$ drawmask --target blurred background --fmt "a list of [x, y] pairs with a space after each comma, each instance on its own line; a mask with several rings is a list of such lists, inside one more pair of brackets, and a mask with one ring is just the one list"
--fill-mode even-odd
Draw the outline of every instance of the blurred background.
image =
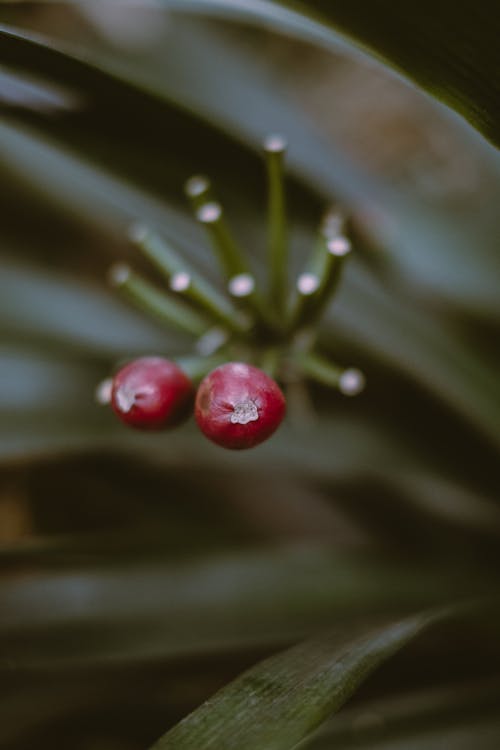
[[[346, 634], [422, 608], [498, 591], [500, 396], [498, 381], [500, 156], [461, 119], [340, 39], [332, 51], [254, 24], [172, 10], [150, 2], [1, 3], [0, 22], [12, 29], [0, 38], [0, 474], [0, 691], [3, 703], [0, 747], [9, 749], [140, 750], [246, 667], [305, 636], [333, 626]], [[127, 227], [136, 219], [154, 223], [208, 277], [218, 284], [205, 240], [183, 195], [183, 182], [195, 172], [211, 177], [236, 233], [262, 279], [265, 254], [265, 171], [259, 144], [270, 131], [284, 132], [290, 142], [287, 171], [293, 281], [306, 259], [324, 209], [333, 204], [347, 212], [355, 252], [321, 333], [322, 348], [341, 364], [360, 366], [367, 375], [367, 390], [354, 400], [320, 387], [289, 394], [290, 419], [269, 443], [242, 455], [222, 451], [201, 438], [193, 424], [153, 437], [130, 433], [94, 402], [95, 385], [122, 359], [151, 352], [169, 356], [189, 353], [191, 341], [174, 336], [124, 303], [106, 285], [107, 267], [121, 258], [150, 273], [127, 241]], [[498, 748], [499, 630], [485, 621], [424, 637], [371, 678], [313, 747]]]

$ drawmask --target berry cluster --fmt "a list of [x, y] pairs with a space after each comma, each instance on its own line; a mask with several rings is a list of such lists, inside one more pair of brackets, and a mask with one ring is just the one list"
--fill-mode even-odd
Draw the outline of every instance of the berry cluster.
[[[195, 417], [200, 430], [214, 443], [230, 449], [240, 449], [253, 447], [266, 439], [277, 429], [285, 414], [285, 398], [277, 383], [259, 368], [242, 363], [230, 362], [217, 367], [203, 379], [197, 390], [195, 400]], [[175, 426], [187, 416], [193, 401], [194, 389], [193, 383], [183, 370], [175, 363], [160, 357], [143, 357], [132, 362], [120, 369], [111, 382], [110, 402], [113, 410], [126, 425], [144, 430], [157, 430]]]
[[124, 264], [113, 265], [109, 276], [111, 284], [137, 305], [169, 326], [195, 337], [195, 356], [175, 362], [161, 357], [143, 357], [128, 364], [99, 386], [97, 396], [100, 403], [110, 403], [114, 412], [128, 426], [150, 431], [175, 426], [188, 414], [194, 401], [194, 414], [201, 431], [213, 442], [230, 449], [250, 448], [264, 441], [277, 429], [285, 414], [285, 398], [276, 380], [290, 388], [300, 386], [307, 380], [315, 380], [349, 395], [356, 395], [364, 387], [364, 375], [355, 368], [341, 368], [316, 352], [319, 320], [330, 302], [337, 287], [344, 261], [351, 249], [342, 217], [337, 211], [329, 211], [321, 224], [317, 243], [290, 295], [288, 281], [288, 249], [283, 170], [283, 160], [286, 144], [282, 135], [267, 136], [264, 144], [268, 183], [268, 220], [269, 232], [268, 265], [269, 289], [261, 294], [247, 259], [234, 240], [207, 178], [200, 176], [189, 178], [185, 189], [199, 222], [205, 227], [225, 279], [227, 295], [222, 293], [202, 276], [197, 274], [165, 239], [143, 225], [133, 225], [129, 238], [165, 278], [168, 289], [162, 290]]

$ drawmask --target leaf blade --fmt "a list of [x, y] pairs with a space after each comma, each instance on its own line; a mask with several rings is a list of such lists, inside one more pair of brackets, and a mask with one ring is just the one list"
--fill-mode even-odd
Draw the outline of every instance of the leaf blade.
[[286, 750], [291, 748], [343, 704], [370, 673], [417, 635], [435, 619], [436, 615], [421, 614], [407, 619], [353, 643], [339, 647], [336, 635], [328, 634], [305, 642], [262, 662], [241, 675], [164, 735], [150, 750], [230, 749], [253, 750], [264, 747], [268, 750]]
[[310, 0], [307, 4], [296, 0], [257, 0], [252, 3], [231, 3], [225, 0], [164, 0], [164, 6], [214, 14], [224, 17], [252, 19], [256, 17], [271, 28], [280, 27], [289, 33], [327, 47], [342, 46], [342, 37], [355, 43], [359, 51], [373, 55], [456, 111], [496, 146], [500, 145], [500, 86], [496, 72], [500, 67], [500, 49], [497, 42], [500, 31], [500, 16], [493, 14], [487, 4], [479, 4], [469, 0], [458, 5], [450, 0], [443, 0], [438, 6], [429, 2], [418, 4], [419, 13], [409, 11], [408, 7], [394, 4], [391, 0], [377, 0], [368, 5], [361, 0], [347, 4], [333, 0]]

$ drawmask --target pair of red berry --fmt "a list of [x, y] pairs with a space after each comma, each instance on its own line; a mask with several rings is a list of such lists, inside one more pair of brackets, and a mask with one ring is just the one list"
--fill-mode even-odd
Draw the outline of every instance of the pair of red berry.
[[[204, 435], [218, 445], [231, 449], [250, 448], [266, 440], [277, 428], [283, 419], [286, 407], [284, 395], [275, 381], [259, 368], [239, 362], [230, 362], [217, 367], [203, 379], [196, 392], [194, 414], [199, 427]], [[194, 389], [192, 381], [176, 363], [160, 357], [143, 357], [125, 365], [113, 378], [111, 392], [111, 406], [118, 416], [127, 426], [147, 430], [156, 430], [175, 426], [187, 416], [193, 401]]]

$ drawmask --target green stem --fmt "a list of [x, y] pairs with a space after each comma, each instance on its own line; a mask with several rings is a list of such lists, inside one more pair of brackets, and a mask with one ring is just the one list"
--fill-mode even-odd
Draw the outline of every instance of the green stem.
[[239, 301], [246, 300], [243, 304], [238, 304], [241, 309], [249, 308], [255, 311], [263, 306], [256, 303], [255, 284], [255, 279], [249, 272], [244, 256], [234, 240], [222, 216], [222, 206], [215, 200], [208, 177], [196, 176], [189, 179], [185, 187], [187, 194], [190, 198], [198, 219], [206, 226], [214, 250], [224, 274], [228, 279], [228, 290], [231, 296]]
[[230, 279], [236, 275], [248, 272], [248, 267], [242, 253], [233, 238], [228, 227], [225, 222], [223, 216], [222, 208], [218, 202], [210, 202], [202, 205], [197, 212], [197, 218], [206, 228], [209, 235], [214, 252], [227, 279]]
[[228, 290], [233, 299], [238, 300], [241, 308], [250, 310], [269, 328], [276, 328], [276, 322], [255, 288], [255, 279], [249, 271], [248, 266], [242, 253], [233, 238], [223, 218], [221, 205], [215, 202], [203, 204], [197, 214], [198, 219], [205, 225], [209, 234], [213, 248], [223, 271], [228, 279]]
[[327, 386], [338, 388], [343, 369], [337, 365], [330, 362], [324, 358], [312, 353], [305, 353], [297, 356], [297, 362], [303, 374], [308, 378]]
[[350, 253], [350, 244], [347, 238], [341, 236], [329, 238], [322, 236], [315, 252], [305, 272], [300, 275], [296, 285], [298, 294], [291, 319], [291, 329], [295, 330], [312, 325], [319, 319], [332, 299], [341, 277], [341, 273], [345, 258]]
[[245, 328], [244, 322], [227, 299], [214, 288], [203, 278], [190, 268], [164, 240], [148, 228], [142, 225], [137, 225], [131, 229], [130, 237], [134, 243], [168, 280], [172, 291], [181, 294], [230, 330], [243, 332]]
[[265, 139], [264, 146], [266, 157], [268, 184], [269, 267], [270, 271], [270, 295], [271, 303], [281, 316], [285, 311], [287, 299], [287, 276], [288, 254], [287, 232], [283, 167], [283, 159], [286, 148], [286, 141], [281, 135], [270, 135]]
[[273, 312], [259, 293], [255, 287], [255, 279], [250, 273], [243, 273], [235, 276], [229, 280], [228, 286], [228, 290], [230, 294], [239, 304], [242, 309], [251, 311], [254, 315], [257, 322], [260, 322], [269, 330], [275, 331], [279, 329], [279, 322]]
[[334, 238], [344, 234], [346, 222], [346, 217], [344, 213], [336, 207], [332, 206], [326, 212], [321, 222], [321, 234], [327, 238]]
[[300, 368], [304, 376], [321, 384], [340, 390], [344, 395], [353, 396], [358, 394], [363, 390], [365, 383], [365, 378], [362, 372], [355, 368], [342, 368], [323, 357], [314, 353], [308, 352], [296, 356], [296, 363]]
[[195, 212], [203, 205], [206, 203], [214, 200], [210, 181], [205, 175], [194, 175], [186, 181], [184, 188], [186, 196], [188, 197]]
[[128, 299], [145, 311], [155, 316], [164, 323], [181, 331], [199, 337], [204, 333], [209, 325], [206, 320], [181, 302], [169, 298], [146, 280], [133, 272], [126, 264], [117, 264], [111, 268], [109, 275], [109, 281], [115, 287]]
[[188, 270], [183, 263], [181, 259], [170, 245], [144, 224], [139, 223], [133, 225], [129, 231], [129, 237], [131, 241], [142, 253], [147, 258], [157, 267], [160, 272], [169, 278], [172, 275], [183, 270]]

